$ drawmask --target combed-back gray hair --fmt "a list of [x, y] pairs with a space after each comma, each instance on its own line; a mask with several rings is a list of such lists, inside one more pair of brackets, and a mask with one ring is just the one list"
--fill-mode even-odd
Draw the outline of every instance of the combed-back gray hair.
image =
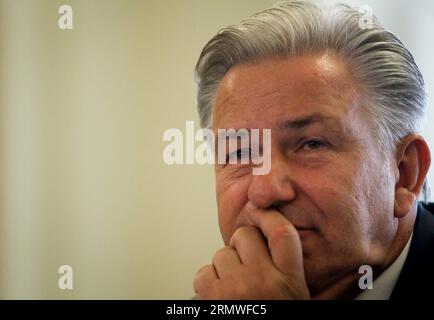
[[[344, 5], [329, 7], [320, 7], [308, 1], [280, 1], [270, 8], [257, 14], [235, 26], [230, 26], [219, 31], [205, 46], [196, 65], [197, 98], [201, 127], [211, 128], [213, 108], [218, 85], [230, 68], [238, 64], [255, 61], [271, 57], [292, 57], [329, 51], [341, 56], [347, 64], [353, 76], [362, 86], [365, 92], [365, 105], [374, 122], [375, 134], [381, 150], [387, 152], [394, 150], [401, 139], [410, 134], [420, 132], [426, 104], [424, 81], [412, 55], [398, 38], [391, 32], [385, 29], [374, 16], [367, 16], [367, 12]], [[423, 190], [423, 197], [428, 201], [429, 189], [426, 181]]]

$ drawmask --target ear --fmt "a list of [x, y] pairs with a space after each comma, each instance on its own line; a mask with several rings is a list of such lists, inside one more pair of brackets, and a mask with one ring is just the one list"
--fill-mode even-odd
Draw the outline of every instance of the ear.
[[430, 151], [426, 141], [420, 135], [412, 134], [403, 139], [396, 150], [396, 163], [399, 174], [398, 180], [395, 186], [395, 193], [394, 216], [397, 218], [402, 218], [408, 213], [418, 199], [427, 175], [431, 160]]

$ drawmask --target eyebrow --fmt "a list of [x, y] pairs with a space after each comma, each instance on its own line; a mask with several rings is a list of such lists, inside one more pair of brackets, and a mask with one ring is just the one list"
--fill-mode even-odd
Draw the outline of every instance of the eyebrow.
[[332, 122], [338, 125], [338, 121], [334, 118], [320, 113], [316, 113], [310, 115], [294, 119], [289, 120], [285, 120], [279, 123], [278, 126], [281, 129], [295, 129], [295, 130], [304, 128], [315, 123], [322, 122]]
[[[338, 119], [328, 115], [319, 112], [289, 120], [284, 120], [277, 123], [277, 128], [280, 129], [285, 130], [289, 129], [294, 130], [300, 130], [311, 125], [315, 123], [329, 123], [333, 125], [330, 129], [331, 131], [340, 133], [340, 129], [342, 129], [342, 125]], [[217, 130], [226, 130], [223, 137], [230, 140], [236, 138], [242, 138], [245, 136], [249, 136], [251, 129], [249, 128], [242, 128], [238, 129], [234, 128], [226, 129], [220, 128]], [[219, 136], [219, 133], [215, 134], [217, 140]]]

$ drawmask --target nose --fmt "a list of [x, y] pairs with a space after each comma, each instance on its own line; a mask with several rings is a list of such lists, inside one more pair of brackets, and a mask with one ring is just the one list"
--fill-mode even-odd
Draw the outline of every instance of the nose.
[[296, 196], [293, 183], [291, 179], [289, 163], [285, 157], [272, 154], [271, 161], [271, 167], [270, 172], [266, 175], [258, 175], [254, 176], [248, 190], [248, 200], [257, 207], [264, 209], [272, 207], [277, 207], [281, 205], [294, 200]]

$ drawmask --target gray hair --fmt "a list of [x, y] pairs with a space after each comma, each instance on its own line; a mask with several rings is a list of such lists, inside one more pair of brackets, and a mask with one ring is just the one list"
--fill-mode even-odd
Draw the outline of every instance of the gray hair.
[[[215, 96], [218, 85], [230, 68], [241, 63], [256, 61], [270, 57], [295, 57], [301, 55], [331, 51], [345, 59], [354, 77], [364, 87], [367, 112], [372, 116], [375, 128], [374, 133], [382, 151], [389, 152], [395, 149], [400, 140], [409, 134], [421, 131], [426, 103], [424, 81], [412, 55], [400, 40], [391, 32], [385, 29], [372, 14], [369, 24], [363, 24], [366, 20], [366, 11], [356, 9], [346, 5], [337, 5], [332, 7], [322, 8], [308, 1], [280, 1], [270, 8], [257, 14], [235, 26], [230, 26], [219, 31], [205, 46], [196, 65], [195, 78], [197, 85], [197, 100], [201, 126], [205, 128], [211, 128]], [[422, 192], [425, 202], [429, 197], [429, 188], [426, 180]]]

